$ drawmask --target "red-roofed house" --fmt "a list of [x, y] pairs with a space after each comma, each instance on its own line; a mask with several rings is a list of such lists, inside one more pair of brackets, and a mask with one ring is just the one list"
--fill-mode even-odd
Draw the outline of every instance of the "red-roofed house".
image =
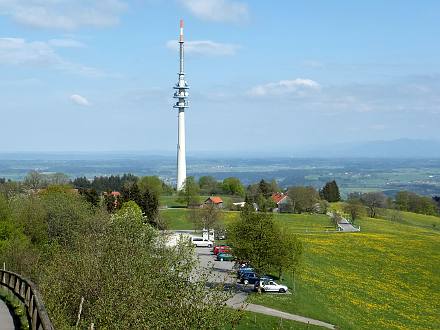
[[220, 208], [223, 208], [223, 201], [220, 197], [216, 196], [212, 196], [208, 198], [204, 201], [204, 203], [205, 205], [212, 204]]
[[272, 201], [276, 204], [276, 208], [272, 211], [277, 212], [289, 212], [290, 206], [290, 199], [287, 194], [281, 193], [273, 193], [271, 197]]

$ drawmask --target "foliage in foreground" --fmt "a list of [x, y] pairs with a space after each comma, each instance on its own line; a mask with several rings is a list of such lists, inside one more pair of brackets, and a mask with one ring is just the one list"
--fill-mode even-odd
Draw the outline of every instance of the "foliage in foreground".
[[[112, 216], [102, 210], [93, 208], [78, 195], [63, 189], [51, 189], [40, 195], [26, 196], [0, 203], [0, 228], [6, 228], [0, 240], [5, 248], [0, 251], [0, 260], [5, 260], [9, 269], [31, 277], [40, 289], [49, 315], [57, 329], [74, 328], [82, 296], [84, 300], [79, 328], [88, 328], [93, 322], [96, 328], [136, 329], [173, 327], [177, 329], [202, 328], [222, 328], [232, 320], [236, 313], [222, 306], [226, 297], [223, 291], [206, 288], [207, 273], [194, 276], [195, 256], [191, 247], [182, 244], [179, 248], [167, 248], [158, 232], [148, 224], [144, 224], [140, 208], [133, 202], [128, 203]], [[32, 226], [28, 223], [32, 219]]]

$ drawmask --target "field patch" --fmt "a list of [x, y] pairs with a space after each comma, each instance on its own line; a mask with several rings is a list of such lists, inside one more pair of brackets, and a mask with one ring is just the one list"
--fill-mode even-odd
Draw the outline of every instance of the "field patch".
[[[344, 329], [440, 329], [438, 314], [440, 307], [440, 236], [438, 232], [420, 227], [397, 223], [386, 220], [370, 219], [362, 219], [359, 223], [362, 229], [362, 233], [342, 234], [328, 234], [300, 235], [305, 245], [305, 253], [302, 269], [295, 280], [296, 294], [288, 296], [253, 295], [251, 302], [323, 320], [337, 325]], [[293, 278], [287, 275], [286, 280], [293, 288]]]

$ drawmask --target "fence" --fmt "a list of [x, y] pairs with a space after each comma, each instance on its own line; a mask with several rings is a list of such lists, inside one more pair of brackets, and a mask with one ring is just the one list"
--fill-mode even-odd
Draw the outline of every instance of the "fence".
[[0, 286], [7, 289], [22, 301], [25, 305], [30, 327], [33, 330], [54, 330], [46, 311], [40, 295], [39, 294], [35, 286], [32, 282], [17, 274], [2, 269], [0, 272], [0, 277], [1, 279]]

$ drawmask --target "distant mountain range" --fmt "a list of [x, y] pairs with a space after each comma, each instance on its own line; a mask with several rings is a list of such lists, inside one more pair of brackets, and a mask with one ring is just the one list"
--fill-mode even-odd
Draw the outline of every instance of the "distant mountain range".
[[395, 140], [383, 141], [375, 141], [356, 143], [346, 143], [333, 145], [325, 147], [319, 147], [310, 149], [306, 151], [301, 152], [296, 156], [313, 157], [336, 158], [361, 158], [365, 157], [370, 158], [440, 158], [440, 141], [434, 140], [400, 139]]

